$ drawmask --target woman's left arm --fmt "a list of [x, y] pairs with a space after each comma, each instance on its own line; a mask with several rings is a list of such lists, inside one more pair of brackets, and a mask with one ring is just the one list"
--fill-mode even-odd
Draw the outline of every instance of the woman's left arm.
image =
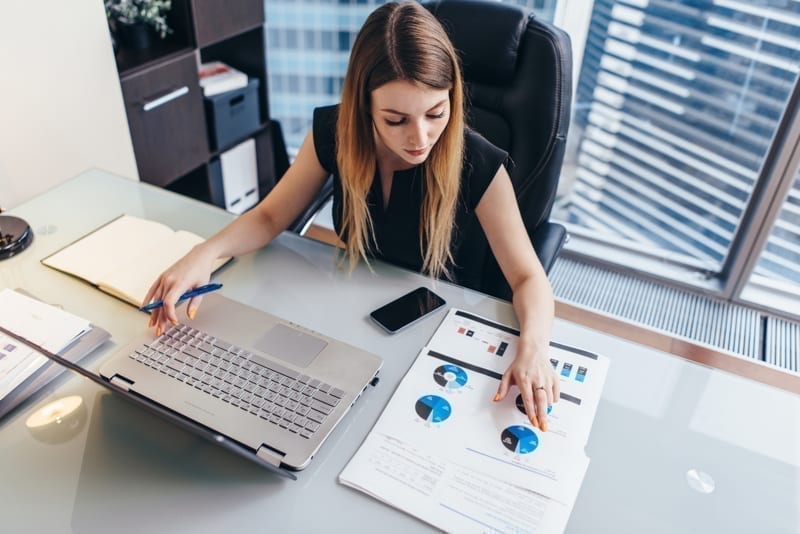
[[552, 290], [544, 270], [535, 252], [523, 223], [511, 181], [505, 167], [501, 165], [497, 173], [482, 197], [476, 209], [476, 213], [487, 238], [492, 251], [513, 293], [513, 304], [520, 326], [520, 339], [517, 355], [504, 374], [494, 400], [498, 401], [505, 397], [511, 385], [516, 385], [521, 393], [526, 411], [532, 424], [547, 431], [547, 407], [559, 400], [559, 382], [549, 361], [548, 350], [554, 312], [554, 304]]

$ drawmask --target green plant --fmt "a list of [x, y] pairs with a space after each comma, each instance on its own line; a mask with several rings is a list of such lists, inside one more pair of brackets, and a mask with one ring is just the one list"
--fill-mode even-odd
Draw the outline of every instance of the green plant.
[[108, 18], [123, 24], [129, 24], [143, 23], [153, 27], [156, 32], [163, 38], [168, 34], [173, 32], [167, 23], [167, 15], [171, 8], [171, 0], [105, 0], [104, 4], [106, 12]]

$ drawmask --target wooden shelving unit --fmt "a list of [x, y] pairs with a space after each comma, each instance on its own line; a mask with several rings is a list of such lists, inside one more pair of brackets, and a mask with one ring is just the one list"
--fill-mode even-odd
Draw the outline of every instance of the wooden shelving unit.
[[[266, 195], [276, 181], [267, 83], [266, 38], [263, 0], [238, 0], [232, 3], [225, 3], [214, 0], [173, 0], [169, 21], [173, 32], [150, 48], [143, 50], [117, 48], [116, 59], [140, 179], [211, 203], [210, 161], [231, 146], [248, 138], [255, 139], [258, 170], [259, 197]], [[227, 146], [211, 148], [208, 135], [209, 123], [197, 74], [197, 61], [206, 62], [214, 60], [222, 61], [259, 80], [259, 129]]]

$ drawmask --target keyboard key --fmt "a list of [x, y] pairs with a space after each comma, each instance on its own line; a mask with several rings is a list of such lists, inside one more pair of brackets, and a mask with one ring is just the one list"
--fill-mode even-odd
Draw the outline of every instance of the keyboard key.
[[222, 349], [222, 350], [227, 351], [233, 346], [221, 340], [217, 340], [212, 344], [216, 347]]
[[311, 408], [324, 414], [329, 415], [333, 411], [332, 407], [320, 402], [315, 400], [316, 401], [312, 401]]
[[320, 391], [314, 392], [313, 398], [328, 405], [333, 407], [337, 405], [339, 401], [336, 397], [332, 396]]
[[325, 415], [315, 410], [309, 410], [308, 415], [307, 413], [307, 418], [312, 420], [313, 421], [321, 424], [325, 419]]
[[316, 432], [320, 427], [320, 424], [313, 421], [309, 421], [305, 424], [305, 428], [312, 432]]
[[195, 358], [199, 358], [202, 356], [202, 352], [197, 349], [193, 347], [189, 346], [190, 347], [185, 347], [183, 350], [184, 353], [195, 357]]

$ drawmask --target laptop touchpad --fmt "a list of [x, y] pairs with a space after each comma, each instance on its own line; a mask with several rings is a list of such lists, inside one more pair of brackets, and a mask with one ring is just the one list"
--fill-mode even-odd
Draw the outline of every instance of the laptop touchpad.
[[276, 324], [260, 338], [256, 340], [254, 348], [300, 367], [307, 367], [327, 345], [325, 341], [282, 324]]

